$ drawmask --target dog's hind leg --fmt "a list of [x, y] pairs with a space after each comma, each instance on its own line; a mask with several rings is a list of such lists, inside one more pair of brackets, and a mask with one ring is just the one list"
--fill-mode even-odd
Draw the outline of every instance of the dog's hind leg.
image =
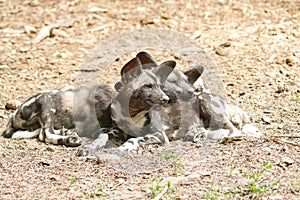
[[59, 135], [55, 134], [53, 122], [53, 116], [56, 112], [55, 108], [55, 104], [51, 95], [42, 95], [38, 100], [41, 106], [41, 114], [39, 118], [39, 121], [41, 125], [41, 130], [39, 134], [39, 139], [40, 141], [44, 141], [47, 143], [67, 146], [72, 147], [81, 146], [82, 142], [81, 138], [77, 136], [71, 135], [63, 136], [65, 135]]
[[82, 144], [82, 140], [79, 136], [71, 135], [64, 136], [62, 135], [58, 135], [47, 132], [45, 134], [45, 142], [47, 143], [60, 145], [64, 145], [70, 147], [76, 147], [81, 145]]
[[53, 127], [53, 122], [51, 118], [52, 113], [53, 114], [51, 110], [50, 113], [48, 113], [45, 120], [45, 124], [41, 132], [40, 130], [39, 138], [41, 141], [45, 141], [47, 143], [60, 145], [64, 145], [70, 147], [76, 147], [81, 145], [82, 144], [82, 140], [79, 136], [75, 135], [59, 135], [55, 134], [55, 131]]

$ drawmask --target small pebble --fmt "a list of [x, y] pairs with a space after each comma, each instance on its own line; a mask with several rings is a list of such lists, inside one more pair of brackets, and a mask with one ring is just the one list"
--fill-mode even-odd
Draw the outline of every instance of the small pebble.
[[299, 59], [298, 58], [294, 56], [291, 56], [286, 59], [286, 64], [290, 66], [293, 66], [299, 63]]
[[285, 111], [289, 112], [291, 110], [287, 107], [283, 107], [282, 109]]
[[278, 127], [278, 129], [281, 129], [285, 126], [283, 124], [279, 124]]
[[279, 72], [282, 74], [286, 74], [286, 70], [281, 66], [280, 65]]
[[275, 92], [281, 93], [287, 90], [287, 89], [283, 83], [279, 83], [277, 86], [277, 91]]
[[23, 47], [18, 50], [22, 53], [25, 53], [29, 51], [30, 49], [30, 47]]
[[0, 65], [0, 70], [7, 69], [9, 69], [9, 66], [7, 65]]
[[6, 103], [5, 108], [5, 109], [9, 109], [16, 110], [21, 104], [21, 102], [17, 100], [10, 100], [10, 101]]
[[271, 123], [271, 118], [266, 115], [263, 115], [262, 118], [263, 121], [269, 124]]
[[290, 165], [294, 163], [294, 160], [288, 157], [283, 157], [281, 161], [281, 163], [283, 163], [287, 165]]
[[229, 52], [228, 51], [228, 50], [223, 49], [225, 48], [220, 47], [216, 47], [215, 51], [217, 55], [222, 56], [227, 56]]

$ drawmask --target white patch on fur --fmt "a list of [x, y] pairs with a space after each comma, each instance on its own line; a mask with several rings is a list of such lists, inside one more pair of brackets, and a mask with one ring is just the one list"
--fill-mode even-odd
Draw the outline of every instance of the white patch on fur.
[[42, 94], [47, 93], [55, 94], [59, 92], [60, 91], [55, 89], [53, 90], [44, 90], [40, 93], [44, 93]]
[[38, 129], [34, 131], [18, 131], [14, 133], [13, 132], [12, 139], [29, 139], [34, 138], [38, 136], [40, 132], [40, 129]]
[[137, 137], [139, 138], [132, 138], [126, 141], [124, 144], [117, 148], [118, 150], [123, 151], [129, 151], [137, 149], [140, 145], [139, 146], [139, 141], [144, 140], [142, 137]]
[[[76, 136], [66, 136], [53, 134], [48, 131], [47, 130], [46, 128], [45, 133], [45, 142], [51, 144], [58, 144], [58, 140], [62, 139], [63, 140], [65, 139], [66, 140], [70, 138], [74, 138]], [[81, 144], [81, 140], [78, 136], [76, 139], [76, 142], [74, 139], [73, 143], [74, 142], [72, 146], [79, 146]], [[40, 135], [42, 135], [41, 133]]]
[[117, 103], [112, 103], [111, 105], [111, 109], [114, 111], [112, 116], [113, 120], [117, 121], [121, 116], [121, 106], [119, 102], [115, 102]]
[[74, 93], [71, 91], [67, 91], [62, 94], [64, 95], [61, 95], [62, 100], [63, 104], [62, 105], [62, 109], [65, 110], [73, 109], [74, 103]]
[[[121, 104], [118, 102], [111, 104], [111, 107], [114, 112], [113, 116], [112, 114], [112, 119], [117, 122], [122, 119], [125, 119], [126, 117], [122, 115], [122, 111]], [[132, 122], [132, 126], [133, 125], [137, 127], [143, 127], [146, 121], [146, 119], [145, 114], [149, 111], [142, 111], [132, 118], [131, 117]]]
[[59, 90], [59, 91], [63, 92], [68, 91], [72, 91], [76, 88], [73, 86], [68, 86], [66, 87], [65, 87]]
[[37, 99], [41, 96], [41, 94], [37, 96], [28, 100], [29, 101], [26, 101], [22, 104], [20, 108], [21, 110], [25, 107], [26, 107], [34, 103], [36, 100]]
[[163, 136], [164, 140], [164, 142], [160, 141], [160, 139], [159, 138], [154, 136], [156, 139], [157, 143], [161, 143], [168, 144], [170, 143], [169, 139], [166, 134], [165, 132], [160, 134], [164, 135]]

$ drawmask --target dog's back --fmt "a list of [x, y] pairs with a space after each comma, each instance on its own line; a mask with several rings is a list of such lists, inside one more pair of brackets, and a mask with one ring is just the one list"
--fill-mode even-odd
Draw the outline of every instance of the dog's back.
[[5, 137], [12, 137], [13, 133], [19, 130], [23, 130], [34, 131], [44, 127], [49, 119], [52, 127], [52, 128], [57, 130], [62, 129], [72, 129], [77, 128], [78, 134], [81, 136], [92, 136], [99, 126], [111, 126], [110, 109], [111, 100], [115, 92], [110, 86], [96, 86], [89, 88], [84, 87], [78, 88], [70, 87], [57, 90], [51, 90], [40, 93], [28, 99], [18, 108], [10, 119], [5, 130], [2, 134]]

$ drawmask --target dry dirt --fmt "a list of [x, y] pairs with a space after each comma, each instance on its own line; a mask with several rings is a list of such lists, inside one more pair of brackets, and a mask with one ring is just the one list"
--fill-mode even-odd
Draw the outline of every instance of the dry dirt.
[[[0, 0], [0, 88], [0, 125], [2, 129], [13, 111], [5, 109], [5, 105], [16, 100], [21, 101], [42, 90], [58, 88], [73, 84], [76, 79], [76, 72], [81, 69], [85, 60], [93, 49], [111, 36], [140, 28], [151, 28], [156, 27], [180, 32], [195, 41], [215, 62], [222, 77], [228, 98], [248, 112], [255, 123], [266, 136], [260, 139], [244, 139], [223, 144], [206, 141], [195, 144], [177, 142], [165, 147], [154, 146], [145, 148], [126, 156], [120, 160], [97, 161], [93, 158], [75, 158], [76, 148], [69, 148], [44, 144], [35, 140], [12, 140], [0, 138], [0, 199], [87, 199], [91, 198], [104, 199], [151, 199], [151, 192], [164, 194], [162, 199], [300, 199], [300, 174], [299, 170], [300, 154], [299, 140], [296, 136], [300, 137], [300, 69], [299, 65], [300, 53], [300, 2], [296, 0], [269, 0], [261, 1], [247, 0], [239, 2], [227, 0], [203, 1], [94, 1], [32, 1]], [[68, 24], [53, 29], [50, 36], [37, 43], [33, 43], [40, 30], [44, 27], [67, 19]], [[115, 64], [100, 82], [106, 83], [116, 79], [121, 65]], [[170, 52], [152, 51], [157, 60], [162, 61], [171, 57]], [[161, 179], [160, 187], [150, 188]], [[291, 136], [274, 139], [274, 135]], [[128, 58], [126, 56], [119, 60], [120, 64]], [[182, 58], [174, 56], [180, 64]], [[171, 187], [167, 188], [169, 180]]]

